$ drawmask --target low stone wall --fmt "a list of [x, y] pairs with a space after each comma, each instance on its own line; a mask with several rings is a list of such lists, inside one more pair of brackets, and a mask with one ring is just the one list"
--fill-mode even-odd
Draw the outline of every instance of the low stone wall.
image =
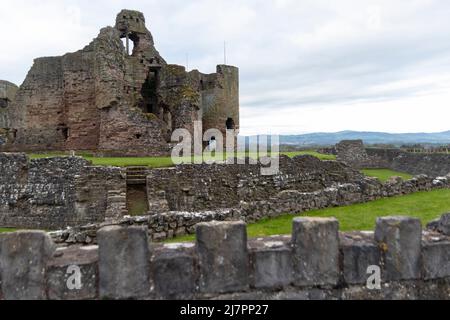
[[369, 156], [373, 161], [373, 165], [377, 167], [386, 167], [396, 171], [405, 172], [415, 175], [418, 174], [426, 174], [432, 176], [443, 176], [450, 173], [450, 154], [436, 153], [429, 154], [425, 153], [415, 153], [407, 152], [395, 149], [392, 150], [367, 148], [366, 151]]
[[[450, 299], [450, 234], [422, 230], [421, 222], [417, 219], [404, 217], [384, 217], [377, 220], [375, 232], [339, 233], [339, 222], [333, 218], [294, 218], [292, 236], [284, 236], [247, 240], [246, 227], [243, 222], [215, 222], [198, 224], [196, 244], [149, 244], [147, 228], [133, 226], [129, 227], [115, 226], [104, 227], [98, 233], [98, 246], [61, 248], [57, 249], [47, 234], [42, 232], [20, 232], [0, 235], [0, 298], [7, 299], [251, 299]], [[444, 216], [439, 222], [448, 227], [449, 216]], [[380, 286], [374, 280], [379, 276]]]
[[354, 168], [386, 168], [415, 175], [424, 174], [431, 176], [444, 176], [450, 173], [450, 154], [431, 153], [414, 153], [408, 152], [398, 149], [365, 148], [363, 144], [362, 140], [351, 140], [349, 141], [342, 141], [336, 145], [337, 155], [337, 160], [342, 162]]
[[109, 167], [94, 167], [87, 161], [78, 157], [70, 157], [35, 159], [29, 160], [25, 154], [5, 153], [0, 153], [0, 225], [9, 227], [54, 229], [63, 228], [70, 225], [80, 225], [93, 222], [101, 222], [108, 218], [117, 218], [126, 213], [126, 180], [122, 169]]
[[356, 183], [364, 178], [362, 174], [344, 164], [334, 161], [322, 161], [315, 157], [309, 156], [299, 156], [292, 159], [288, 157], [282, 156], [279, 161], [279, 172], [274, 175], [266, 176], [261, 174], [261, 164], [248, 164], [248, 158], [246, 164], [236, 164], [236, 159], [233, 164], [193, 165], [181, 165], [174, 168], [151, 170], [147, 178], [147, 190], [150, 212], [154, 213], [172, 211], [197, 211], [214, 210], [225, 208], [237, 207], [242, 200], [248, 202], [270, 198], [285, 190], [296, 190], [300, 192], [315, 192], [339, 183]]
[[343, 162], [352, 167], [357, 169], [368, 168], [372, 168], [372, 161], [369, 157], [366, 151], [362, 140], [345, 140], [338, 143], [335, 147], [336, 151], [337, 161]]
[[338, 184], [322, 190], [313, 192], [300, 192], [296, 190], [289, 190], [283, 191], [272, 197], [263, 200], [251, 201], [241, 201], [237, 207], [226, 209], [218, 209], [214, 211], [190, 212], [177, 211], [153, 214], [148, 216], [134, 217], [126, 217], [116, 220], [77, 227], [51, 233], [52, 237], [56, 243], [69, 245], [82, 244], [86, 245], [97, 243], [96, 234], [100, 228], [113, 225], [129, 225], [144, 226], [148, 228], [149, 236], [153, 241], [159, 241], [189, 234], [194, 234], [196, 224], [203, 222], [215, 221], [241, 221], [252, 223], [268, 217], [275, 217], [285, 214], [299, 214], [312, 210], [367, 202], [382, 198], [409, 194], [421, 191], [427, 191], [450, 187], [450, 176], [433, 179], [423, 175], [405, 181], [400, 178], [394, 178], [384, 184], [373, 178], [366, 178], [357, 184]]
[[195, 233], [195, 229], [196, 225], [202, 222], [219, 221], [237, 221], [242, 220], [241, 210], [237, 209], [222, 209], [215, 211], [193, 212], [169, 212], [145, 216], [128, 216], [110, 221], [98, 223], [94, 223], [52, 232], [48, 233], [56, 244], [63, 246], [70, 245], [88, 245], [97, 244], [97, 233], [101, 228], [109, 226], [140, 226], [145, 227], [148, 231], [150, 239], [156, 242], [176, 237]]
[[363, 203], [383, 198], [405, 195], [423, 191], [428, 191], [446, 188], [450, 188], [450, 176], [437, 178], [431, 178], [424, 175], [420, 175], [408, 180], [404, 180], [399, 177], [395, 177], [385, 183], [381, 183], [378, 179], [372, 178], [365, 178], [360, 183], [354, 184], [340, 184], [316, 192], [308, 193], [304, 193], [293, 190], [281, 192], [275, 197], [259, 201], [249, 202], [242, 202], [240, 206], [242, 215], [246, 221], [252, 223], [266, 217], [276, 217], [288, 213], [301, 213], [313, 210], [350, 205], [352, 204]]

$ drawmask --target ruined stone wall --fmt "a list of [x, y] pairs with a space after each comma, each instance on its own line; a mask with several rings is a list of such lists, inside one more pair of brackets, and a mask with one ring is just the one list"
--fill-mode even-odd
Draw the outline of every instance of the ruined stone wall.
[[[102, 228], [98, 234], [98, 246], [60, 248], [55, 251], [55, 246], [47, 234], [39, 232], [20, 232], [0, 235], [0, 299], [221, 299], [343, 299], [450, 299], [450, 233], [423, 230], [419, 219], [405, 217], [386, 217], [377, 219], [375, 232], [339, 232], [339, 222], [333, 218], [294, 218], [292, 236], [279, 236], [248, 240], [244, 222], [215, 222], [199, 224], [196, 229], [196, 242], [184, 244], [149, 244], [146, 228], [111, 226]], [[81, 288], [68, 289], [67, 281], [75, 265], [81, 270]], [[380, 287], [371, 288], [367, 286], [368, 278], [373, 272], [368, 273], [369, 267], [379, 267], [381, 282]], [[448, 225], [449, 219], [444, 216], [439, 223]]]
[[398, 150], [375, 149], [369, 148], [366, 151], [369, 156], [372, 160], [374, 165], [379, 167], [386, 163], [388, 168], [402, 172], [406, 172], [412, 174], [426, 174], [430, 176], [444, 176], [450, 173], [450, 154], [443, 154], [435, 153], [431, 154], [421, 153], [414, 153]]
[[102, 109], [101, 117], [101, 131], [99, 149], [100, 152], [108, 155], [127, 156], [158, 156], [167, 155], [170, 150], [169, 146], [166, 141], [166, 136], [163, 131], [164, 125], [159, 119], [150, 115], [151, 122], [139, 109], [131, 109], [116, 107]]
[[399, 149], [391, 149], [365, 148], [361, 139], [353, 141], [343, 141], [336, 145], [337, 155], [337, 160], [345, 163], [355, 168], [386, 168], [415, 175], [424, 174], [435, 177], [440, 176], [446, 176], [450, 171], [450, 155], [436, 153], [432, 154], [407, 152]]
[[3, 128], [8, 128], [9, 124], [8, 109], [15, 98], [18, 88], [15, 84], [7, 81], [0, 80], [0, 145], [6, 142], [7, 135], [7, 131]]
[[147, 178], [147, 189], [150, 211], [163, 212], [168, 210], [177, 211], [200, 211], [236, 207], [242, 201], [254, 201], [269, 198], [284, 190], [296, 190], [300, 192], [311, 192], [325, 189], [337, 183], [355, 183], [363, 179], [363, 175], [343, 164], [333, 161], [322, 161], [312, 156], [303, 156], [292, 158], [282, 156], [280, 160], [280, 169], [278, 174], [271, 176], [265, 176], [261, 174], [261, 165], [245, 164], [236, 164], [190, 165], [180, 165], [175, 168], [151, 170]]
[[119, 210], [125, 208], [126, 199], [122, 200], [123, 205], [117, 205], [117, 196], [126, 195], [126, 180], [120, 168], [92, 167], [89, 162], [81, 158], [75, 157], [36, 159], [30, 160], [23, 154], [10, 154], [0, 153], [0, 225], [9, 227], [30, 228], [58, 229], [70, 226], [103, 221], [108, 218], [118, 218], [117, 214], [125, 214]]
[[337, 157], [337, 161], [339, 161], [347, 164], [350, 166], [358, 169], [369, 168], [373, 167], [373, 164], [366, 151], [362, 140], [344, 140], [337, 144], [336, 147]]
[[15, 145], [10, 150], [27, 149], [33, 149], [37, 147], [50, 150], [59, 149], [64, 149], [64, 137], [60, 124], [64, 124], [64, 96], [63, 85], [64, 81], [63, 74], [62, 57], [49, 57], [36, 59], [24, 82], [21, 86], [14, 101], [9, 109], [10, 129], [14, 129], [16, 133], [13, 139], [9, 140], [5, 147], [11, 144]]
[[266, 198], [262, 197], [254, 200], [244, 199], [236, 206], [231, 208], [192, 212], [178, 211], [170, 211], [166, 203], [162, 202], [159, 206], [155, 203], [148, 216], [130, 217], [125, 217], [111, 221], [72, 228], [52, 233], [52, 237], [56, 243], [68, 245], [97, 243], [96, 235], [98, 230], [104, 226], [117, 225], [129, 225], [144, 226], [148, 227], [149, 237], [154, 241], [158, 241], [175, 238], [182, 235], [194, 234], [196, 225], [201, 222], [218, 221], [244, 221], [248, 223], [254, 223], [268, 217], [272, 218], [288, 214], [296, 215], [313, 210], [373, 201], [381, 198], [405, 195], [421, 191], [427, 191], [450, 188], [450, 176], [439, 178], [432, 178], [425, 176], [418, 176], [405, 181], [399, 177], [383, 183], [373, 178], [365, 178], [357, 183], [337, 183], [330, 187], [312, 192], [303, 192], [296, 190], [285, 190]]

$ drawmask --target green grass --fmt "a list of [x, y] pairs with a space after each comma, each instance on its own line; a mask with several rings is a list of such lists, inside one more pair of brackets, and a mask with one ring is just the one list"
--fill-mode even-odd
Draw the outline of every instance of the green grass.
[[[166, 167], [170, 167], [174, 165], [171, 157], [95, 157], [88, 153], [78, 153], [76, 154], [82, 156], [87, 160], [91, 161], [93, 165], [104, 166], [115, 166], [119, 167], [136, 166], [146, 166], [155, 168]], [[326, 155], [318, 153], [314, 151], [303, 151], [299, 152], [282, 152], [280, 153], [292, 157], [299, 155], [310, 155], [315, 156], [322, 160], [334, 160], [337, 158], [332, 155]], [[33, 153], [28, 155], [32, 159], [36, 159], [61, 156], [67, 156], [67, 154], [54, 152], [56, 153], [39, 153], [37, 154]], [[249, 153], [237, 153], [236, 157], [242, 157], [248, 156], [256, 159], [257, 154]], [[218, 158], [226, 159], [234, 155], [227, 156], [227, 154], [218, 155]], [[180, 158], [186, 162], [191, 162], [191, 157]], [[205, 156], [205, 160], [211, 160], [212, 157]]]
[[[377, 217], [398, 215], [415, 217], [420, 218], [424, 225], [429, 222], [439, 217], [443, 214], [450, 211], [450, 189], [443, 189], [429, 192], [420, 192], [408, 195], [382, 199], [362, 204], [358, 204], [342, 207], [331, 208], [307, 212], [300, 215], [286, 215], [271, 219], [263, 219], [257, 223], [248, 225], [248, 236], [252, 238], [275, 235], [291, 234], [292, 230], [292, 219], [297, 216], [320, 217], [335, 217], [340, 221], [340, 231], [351, 231], [374, 230]], [[177, 238], [169, 240], [169, 242], [183, 242], [195, 240], [195, 236], [191, 235]]]
[[142, 216], [148, 214], [148, 206], [146, 202], [144, 201], [134, 201], [132, 206], [129, 207], [128, 215], [135, 216]]
[[364, 169], [360, 171], [367, 176], [372, 177], [378, 178], [381, 182], [385, 182], [389, 180], [391, 177], [398, 176], [404, 179], [405, 180], [411, 179], [413, 176], [409, 174], [401, 172], [399, 172], [387, 169]]
[[315, 151], [309, 150], [307, 151], [287, 152], [281, 152], [281, 154], [286, 155], [292, 158], [299, 155], [309, 155], [314, 156], [322, 160], [328, 160], [335, 161], [336, 159], [336, 155], [322, 154]]
[[5, 233], [17, 231], [17, 229], [11, 228], [0, 228], [0, 233]]
[[119, 167], [136, 166], [146, 166], [154, 168], [169, 167], [173, 166], [173, 163], [170, 157], [132, 157], [128, 158], [120, 157], [83, 157], [87, 160], [92, 161], [93, 165], [102, 166], [115, 166]]

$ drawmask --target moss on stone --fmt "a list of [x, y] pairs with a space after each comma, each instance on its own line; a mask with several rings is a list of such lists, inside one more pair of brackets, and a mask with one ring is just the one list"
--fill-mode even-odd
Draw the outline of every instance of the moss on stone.
[[158, 117], [153, 113], [145, 113], [145, 117], [150, 121], [153, 121], [158, 120]]
[[200, 97], [199, 93], [190, 86], [188, 85], [186, 85], [182, 87], [181, 92], [182, 98], [187, 100], [190, 102], [194, 102], [194, 103], [198, 101]]

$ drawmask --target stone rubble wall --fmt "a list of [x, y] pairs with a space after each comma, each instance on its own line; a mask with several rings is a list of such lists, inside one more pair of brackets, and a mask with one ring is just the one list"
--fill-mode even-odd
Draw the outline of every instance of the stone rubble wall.
[[421, 174], [426, 174], [430, 176], [444, 176], [450, 173], [450, 154], [436, 153], [429, 154], [425, 153], [414, 153], [398, 150], [375, 149], [369, 148], [366, 151], [370, 158], [373, 159], [374, 165], [377, 165], [387, 163], [387, 168], [402, 172], [406, 172], [414, 175]]
[[424, 174], [431, 176], [444, 176], [450, 173], [450, 154], [445, 154], [435, 153], [431, 154], [425, 153], [413, 153], [397, 149], [365, 148], [362, 140], [351, 140], [347, 141], [342, 141], [336, 145], [337, 155], [337, 160], [342, 162], [354, 168], [362, 169], [363, 168], [386, 168], [415, 175]]
[[46, 158], [42, 159], [28, 159], [25, 154], [5, 153], [0, 153], [0, 226], [21, 228], [38, 228], [54, 230], [72, 225], [80, 225], [89, 223], [105, 221], [107, 219], [119, 218], [118, 213], [123, 214], [121, 210], [126, 209], [126, 182], [124, 174], [120, 168], [104, 167], [94, 167], [87, 161], [79, 157]]
[[[450, 299], [450, 233], [423, 230], [419, 219], [404, 217], [384, 217], [377, 219], [375, 232], [353, 232], [339, 233], [339, 222], [333, 218], [294, 218], [292, 236], [280, 236], [247, 240], [246, 225], [242, 222], [219, 222], [201, 223], [196, 227], [196, 243], [174, 244], [157, 244], [149, 242], [146, 227], [130, 226], [105, 226], [98, 233], [98, 246], [57, 248], [47, 233], [35, 231], [0, 234], [0, 299], [179, 299], [409, 299]], [[370, 266], [378, 266], [381, 270], [381, 286], [371, 290], [366, 284], [370, 275], [367, 271]], [[448, 229], [449, 215], [445, 215], [437, 223]], [[79, 270], [80, 286], [75, 286], [73, 274]]]
[[231, 159], [224, 164], [181, 165], [174, 168], [158, 169], [151, 170], [147, 178], [147, 192], [150, 211], [156, 213], [170, 211], [202, 211], [215, 210], [219, 208], [226, 208], [237, 207], [241, 201], [249, 202], [272, 198], [284, 190], [296, 190], [300, 192], [315, 192], [337, 184], [350, 183], [357, 183], [365, 178], [360, 172], [341, 163], [334, 161], [322, 161], [312, 156], [300, 156], [292, 158], [281, 156], [279, 160], [279, 171], [276, 175], [266, 176], [261, 174], [261, 164], [249, 164], [250, 159], [246, 159], [246, 164], [237, 164], [237, 158], [230, 164]]
[[362, 140], [345, 140], [335, 145], [337, 161], [343, 162], [352, 167], [359, 169], [370, 168], [372, 167], [372, 163], [366, 151]]
[[6, 141], [8, 133], [5, 129], [1, 129], [1, 128], [5, 128], [9, 127], [8, 109], [12, 102], [15, 100], [15, 96], [17, 92], [18, 88], [16, 85], [8, 81], [0, 80], [0, 141], [0, 145], [4, 144]]
[[445, 188], [450, 188], [450, 176], [438, 178], [432, 178], [422, 175], [405, 181], [400, 178], [394, 178], [384, 184], [373, 178], [366, 178], [357, 184], [337, 184], [331, 187], [312, 192], [302, 192], [295, 190], [289, 190], [283, 191], [272, 197], [263, 200], [249, 201], [241, 201], [237, 206], [233, 208], [194, 212], [172, 211], [137, 217], [127, 217], [102, 223], [93, 224], [72, 228], [51, 233], [53, 240], [60, 245], [74, 245], [78, 244], [87, 245], [97, 243], [97, 231], [103, 227], [114, 225], [127, 225], [144, 226], [148, 228], [149, 236], [154, 242], [195, 233], [195, 226], [199, 223], [213, 221], [243, 221], [249, 223], [253, 223], [268, 217], [275, 217], [286, 214], [295, 214], [304, 213], [312, 210], [367, 202], [382, 198], [404, 195], [422, 191], [427, 191]]
[[314, 192], [306, 193], [293, 190], [289, 190], [281, 192], [274, 197], [264, 200], [249, 202], [241, 202], [240, 207], [242, 211], [241, 213], [246, 222], [252, 223], [267, 217], [276, 217], [288, 213], [301, 213], [313, 210], [350, 205], [360, 203], [364, 203], [383, 198], [405, 195], [423, 191], [428, 191], [447, 188], [450, 188], [450, 173], [449, 176], [433, 178], [423, 175], [416, 176], [408, 180], [404, 180], [399, 177], [394, 177], [385, 183], [381, 183], [378, 179], [367, 177], [357, 183], [347, 183], [339, 184]]

